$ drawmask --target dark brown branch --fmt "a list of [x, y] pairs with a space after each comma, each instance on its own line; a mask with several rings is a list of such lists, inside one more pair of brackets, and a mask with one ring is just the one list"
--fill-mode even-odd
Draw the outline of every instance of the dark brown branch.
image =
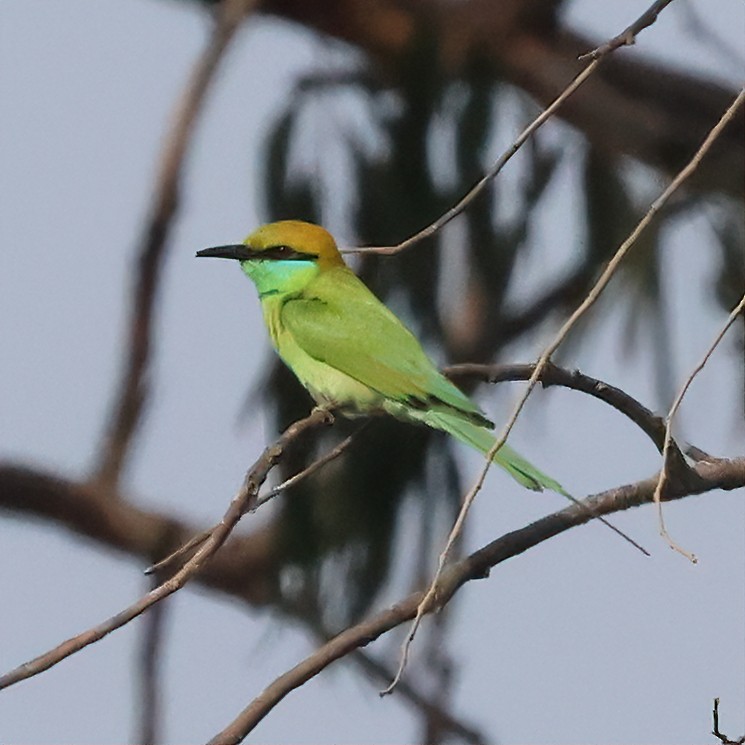
[[[580, 505], [573, 505], [543, 518], [523, 528], [504, 535], [466, 558], [446, 568], [437, 586], [437, 599], [426, 611], [431, 612], [445, 605], [464, 583], [487, 577], [492, 567], [527, 550], [560, 533], [587, 522], [592, 514], [607, 514], [651, 502], [657, 482], [657, 476], [642, 481], [613, 489], [590, 497]], [[386, 632], [415, 617], [417, 610], [425, 595], [424, 590], [413, 594], [382, 612], [342, 632], [270, 684], [223, 730], [210, 740], [210, 745], [231, 745], [241, 742], [254, 728], [283, 698], [319, 673], [335, 661], [372, 642]], [[665, 493], [666, 501], [717, 489], [730, 490], [745, 487], [745, 457], [732, 460], [721, 459], [696, 464], [697, 487], [691, 488], [677, 482], [670, 482]]]
[[184, 163], [208, 89], [235, 33], [254, 0], [227, 0], [222, 3], [210, 40], [195, 66], [174, 117], [172, 129], [166, 137], [149, 215], [140, 244], [137, 273], [129, 322], [127, 356], [115, 401], [99, 455], [94, 478], [108, 485], [115, 485], [125, 464], [132, 440], [141, 421], [148, 395], [148, 377], [155, 308], [170, 229], [179, 204], [180, 181]]
[[[558, 386], [585, 393], [610, 405], [632, 421], [650, 438], [660, 453], [664, 449], [665, 425], [664, 419], [656, 415], [641, 403], [622, 390], [607, 383], [584, 374], [577, 370], [569, 370], [548, 362], [538, 379], [544, 388]], [[443, 371], [445, 375], [456, 380], [462, 377], [476, 378], [489, 383], [496, 383], [508, 381], [528, 381], [535, 370], [535, 364], [476, 364], [466, 363], [447, 367]]]
[[[148, 563], [184, 542], [189, 536], [200, 532], [198, 528], [165, 515], [136, 507], [127, 495], [112, 500], [87, 484], [80, 485], [26, 469], [6, 465], [0, 467], [0, 508], [57, 523], [108, 548], [114, 548]], [[276, 600], [274, 583], [277, 544], [273, 526], [255, 530], [248, 535], [234, 535], [193, 580], [208, 589], [225, 593], [244, 602], [251, 607], [262, 608]], [[474, 745], [487, 741], [477, 729], [444, 712], [440, 712], [445, 726], [455, 735]], [[363, 670], [381, 683], [390, 680], [391, 671], [380, 662], [367, 656], [355, 656], [355, 660]], [[401, 696], [423, 711], [433, 708], [434, 704], [405, 681], [398, 689]], [[307, 619], [298, 620], [307, 625]]]
[[718, 738], [723, 745], [743, 745], [745, 742], [745, 735], [735, 740], [730, 739], [730, 738], [719, 730], [719, 705], [720, 701], [718, 697], [714, 699], [712, 716], [713, 718], [713, 727], [712, 734]]
[[[111, 500], [88, 485], [76, 484], [26, 469], [0, 465], [0, 507], [57, 522], [106, 546], [116, 548], [149, 561], [163, 553], [163, 535], [172, 534], [169, 545], [175, 546], [198, 531], [193, 527], [160, 514], [132, 507], [125, 499]], [[275, 541], [271, 528], [254, 532], [248, 537], [234, 537], [195, 578], [198, 583], [241, 599], [252, 605], [261, 606], [274, 601], [270, 579]], [[705, 480], [690, 494], [699, 493], [715, 488], [733, 489], [745, 486], [745, 459], [728, 462], [707, 457], [695, 469]], [[648, 480], [640, 484], [623, 487], [595, 498], [591, 509], [608, 512], [648, 502], [656, 480]], [[574, 523], [581, 524], [589, 518], [586, 507], [570, 507], [537, 523], [540, 534], [534, 537], [523, 550], [553, 534], [569, 528], [572, 524], [561, 525], [567, 514], [574, 515]], [[496, 543], [503, 545], [508, 541], [517, 546], [529, 539], [524, 531], [504, 537]], [[394, 625], [411, 618], [418, 601], [418, 597], [404, 601], [409, 609]], [[669, 485], [666, 500], [686, 495], [672, 490], [678, 487]], [[577, 520], [574, 510], [578, 510], [585, 516]], [[327, 664], [342, 655], [335, 652]], [[551, 533], [552, 526], [557, 520], [561, 524]], [[358, 640], [352, 647], [357, 648], [365, 645]], [[383, 670], [382, 677], [389, 679], [389, 673]]]
[[[149, 564], [183, 543], [200, 531], [198, 527], [158, 512], [138, 507], [129, 495], [120, 494], [118, 499], [111, 499], [108, 492], [86, 484], [68, 481], [52, 475], [13, 465], [0, 466], [0, 507], [14, 513], [55, 523], [108, 549], [118, 550]], [[253, 606], [264, 607], [273, 597], [272, 568], [275, 560], [273, 531], [270, 527], [253, 531], [250, 536], [234, 536], [196, 578], [199, 583], [243, 600]]]
[[[665, 431], [665, 421], [624, 391], [616, 387], [575, 370], [570, 371], [548, 362], [538, 378], [544, 388], [558, 386], [586, 393], [591, 396], [606, 403], [634, 422], [652, 441], [660, 453], [664, 451]], [[506, 381], [528, 381], [536, 368], [534, 364], [487, 365], [469, 363], [447, 367], [443, 372], [450, 377], [467, 376], [471, 377], [475, 376], [486, 382], [495, 383]], [[675, 473], [676, 480], [684, 481], [688, 479], [695, 481], [695, 474], [688, 465], [677, 444], [671, 440], [666, 457], [668, 469]]]
[[[554, 99], [583, 66], [578, 57], [598, 44], [559, 26], [554, 4], [521, 0], [470, 0], [446, 4], [430, 2], [406, 3], [395, 0], [366, 0], [362, 13], [359, 0], [265, 0], [261, 9], [346, 41], [369, 55], [390, 79], [420, 34], [432, 34], [441, 52], [441, 62], [448, 75], [459, 76], [477, 70], [482, 80], [505, 81], [520, 87], [544, 106]], [[606, 56], [602, 65], [561, 110], [558, 115], [582, 131], [595, 148], [604, 153], [630, 156], [670, 175], [677, 173], [731, 100], [734, 91], [665, 65], [657, 60], [645, 60], [638, 52]], [[745, 189], [745, 116], [741, 111], [725, 133], [708, 163], [691, 179], [691, 187], [699, 191], [717, 191], [740, 197]]]
[[243, 485], [231, 502], [222, 519], [202, 546], [177, 573], [127, 608], [101, 623], [63, 642], [47, 652], [0, 677], [0, 690], [42, 672], [128, 623], [156, 603], [168, 597], [186, 584], [221, 547], [244, 514], [250, 510], [257, 497], [259, 488], [264, 482], [269, 472], [279, 461], [286, 447], [306, 430], [334, 421], [327, 411], [316, 409], [307, 417], [291, 425], [274, 444], [266, 448], [262, 454], [246, 475]]

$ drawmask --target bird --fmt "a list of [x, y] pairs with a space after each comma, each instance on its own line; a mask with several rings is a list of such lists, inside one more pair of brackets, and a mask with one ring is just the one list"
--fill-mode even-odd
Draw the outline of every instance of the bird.
[[[321, 408], [352, 417], [385, 413], [404, 422], [424, 425], [443, 431], [487, 456], [496, 441], [492, 432], [495, 423], [462, 391], [439, 371], [412, 332], [381, 302], [345, 263], [332, 235], [321, 226], [298, 220], [284, 220], [260, 226], [241, 243], [198, 250], [196, 256], [236, 259], [257, 290], [266, 326], [276, 351]], [[531, 464], [505, 442], [492, 459], [523, 486], [536, 491], [547, 489], [566, 495], [560, 484]]]

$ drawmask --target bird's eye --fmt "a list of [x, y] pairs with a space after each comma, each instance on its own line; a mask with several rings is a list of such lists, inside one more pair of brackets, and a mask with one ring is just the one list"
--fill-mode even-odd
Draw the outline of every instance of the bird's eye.
[[295, 255], [295, 251], [289, 246], [285, 245], [279, 245], [273, 246], [270, 250], [271, 256], [277, 259], [287, 258], [291, 258]]
[[305, 260], [312, 259], [314, 255], [301, 252], [289, 245], [275, 245], [265, 250], [264, 257], [268, 259], [283, 260]]

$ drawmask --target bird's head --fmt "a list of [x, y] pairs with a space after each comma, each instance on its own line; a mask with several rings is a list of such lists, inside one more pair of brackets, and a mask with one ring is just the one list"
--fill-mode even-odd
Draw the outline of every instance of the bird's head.
[[228, 245], [205, 249], [197, 252], [197, 256], [235, 259], [241, 261], [301, 261], [317, 263], [322, 269], [344, 264], [333, 237], [322, 227], [314, 224], [296, 220], [286, 220], [263, 225], [248, 236], [242, 244]]

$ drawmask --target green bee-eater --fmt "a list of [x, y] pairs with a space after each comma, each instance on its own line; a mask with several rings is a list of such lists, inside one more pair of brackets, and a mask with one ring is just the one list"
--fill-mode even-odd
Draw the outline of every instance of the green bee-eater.
[[[197, 256], [237, 259], [244, 273], [254, 282], [259, 294], [265, 321], [277, 352], [320, 406], [350, 415], [369, 414], [382, 411], [406, 422], [421, 423], [448, 433], [485, 454], [494, 446], [493, 424], [467, 396], [439, 372], [414, 336], [344, 263], [333, 238], [323, 227], [300, 221], [282, 221], [261, 226], [242, 243], [199, 250]], [[528, 462], [505, 444], [493, 459], [521, 484], [532, 490], [550, 489], [564, 494], [560, 485]]]

